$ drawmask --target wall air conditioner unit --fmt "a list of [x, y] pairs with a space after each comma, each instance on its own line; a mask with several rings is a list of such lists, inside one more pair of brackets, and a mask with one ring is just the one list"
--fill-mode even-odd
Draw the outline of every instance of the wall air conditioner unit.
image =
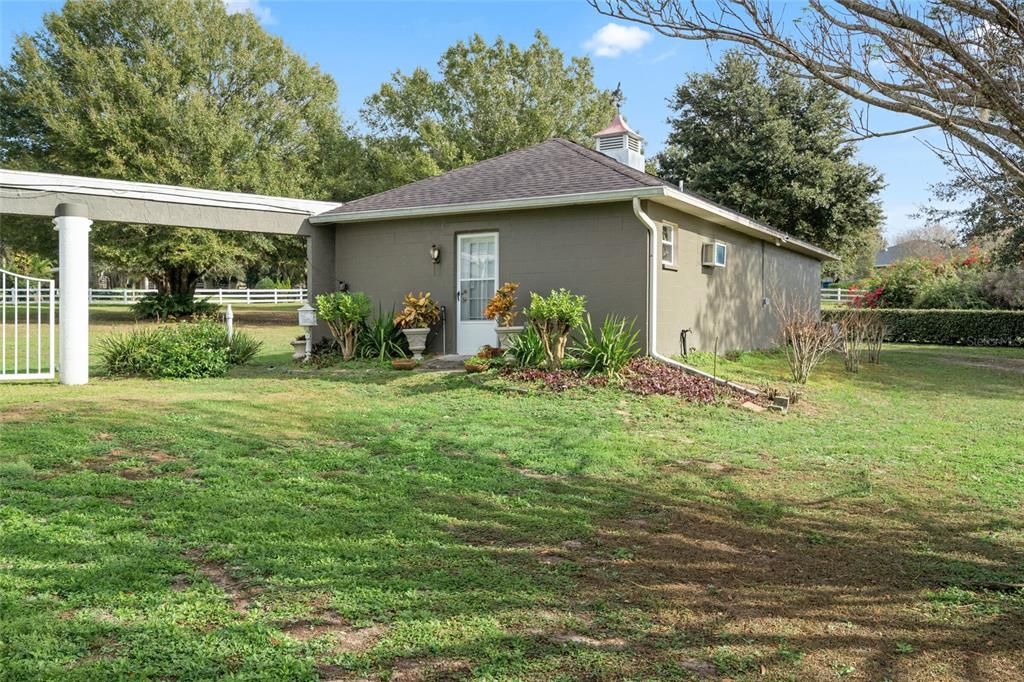
[[715, 241], [711, 243], [702, 244], [702, 265], [705, 267], [725, 267], [727, 260], [727, 245], [719, 241]]

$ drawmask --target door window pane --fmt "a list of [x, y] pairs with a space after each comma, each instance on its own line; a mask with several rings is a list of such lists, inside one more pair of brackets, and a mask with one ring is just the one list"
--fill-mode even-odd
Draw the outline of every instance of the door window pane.
[[476, 279], [493, 278], [495, 274], [495, 242], [493, 238], [479, 239], [473, 239], [467, 238], [462, 241], [461, 266], [461, 275], [465, 280]]
[[484, 311], [488, 302], [493, 296], [495, 292], [495, 283], [493, 279], [484, 280], [463, 280], [461, 294], [461, 319], [465, 321], [484, 320]]

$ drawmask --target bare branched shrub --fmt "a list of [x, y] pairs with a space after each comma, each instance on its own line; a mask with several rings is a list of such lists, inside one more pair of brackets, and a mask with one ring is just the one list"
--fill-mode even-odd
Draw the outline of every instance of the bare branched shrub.
[[852, 372], [859, 372], [862, 351], [867, 342], [867, 327], [863, 317], [858, 310], [851, 310], [844, 313], [837, 324], [840, 350], [844, 358], [844, 364], [847, 371]]
[[879, 311], [875, 310], [863, 310], [860, 312], [867, 317], [867, 331], [866, 340], [868, 356], [868, 362], [875, 364], [880, 364], [881, 349], [886, 330], [885, 323]]
[[[806, 383], [812, 371], [837, 346], [837, 336], [831, 323], [822, 321], [817, 307], [806, 303], [791, 303], [782, 299], [780, 303], [775, 303], [775, 311], [780, 321], [783, 345], [793, 378], [797, 383]], [[779, 302], [778, 296], [772, 299]]]
[[858, 372], [863, 352], [867, 351], [867, 361], [876, 364], [880, 362], [881, 347], [885, 332], [885, 326], [881, 315], [876, 309], [849, 309], [841, 313], [836, 324], [839, 340], [839, 350], [843, 353], [846, 370], [852, 372]]

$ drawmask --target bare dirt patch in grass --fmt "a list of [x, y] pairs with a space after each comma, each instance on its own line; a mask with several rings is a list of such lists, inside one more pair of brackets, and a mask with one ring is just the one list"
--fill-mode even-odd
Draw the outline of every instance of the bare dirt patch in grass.
[[603, 638], [596, 638], [572, 632], [557, 632], [546, 635], [548, 639], [553, 642], [563, 644], [572, 644], [596, 649], [621, 650], [626, 648], [627, 644], [625, 639], [617, 637]]
[[387, 633], [387, 627], [380, 624], [360, 628], [351, 626], [336, 614], [328, 612], [317, 617], [292, 621], [280, 624], [279, 629], [291, 638], [301, 642], [328, 636], [333, 642], [329, 655], [344, 653], [360, 653], [370, 649]]
[[253, 601], [261, 592], [261, 588], [248, 584], [232, 575], [226, 567], [219, 563], [205, 559], [203, 550], [193, 549], [185, 552], [185, 556], [192, 562], [205, 578], [222, 590], [227, 596], [232, 606], [239, 614], [244, 615], [249, 611]]
[[438, 682], [450, 680], [459, 680], [469, 678], [471, 671], [471, 664], [464, 660], [445, 658], [401, 660], [394, 665], [390, 682]]
[[45, 419], [53, 416], [52, 411], [47, 409], [47, 405], [37, 402], [36, 403], [15, 405], [6, 405], [0, 408], [0, 424], [7, 423], [7, 424], [34, 421]]
[[[181, 461], [178, 458], [160, 450], [150, 449], [130, 450], [117, 448], [102, 456], [89, 458], [83, 461], [83, 467], [101, 473], [112, 473], [128, 480], [138, 481], [149, 480], [162, 475], [156, 468], [164, 464]], [[121, 467], [117, 465], [127, 460], [141, 460], [145, 463], [140, 466]], [[190, 467], [181, 474], [187, 478], [193, 477], [195, 470]]]

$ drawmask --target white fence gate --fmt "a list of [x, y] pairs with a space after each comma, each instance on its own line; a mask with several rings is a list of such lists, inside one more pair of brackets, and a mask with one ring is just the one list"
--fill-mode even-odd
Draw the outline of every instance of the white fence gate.
[[53, 280], [36, 278], [0, 270], [0, 381], [32, 379], [50, 379], [55, 377], [55, 319], [56, 291]]

